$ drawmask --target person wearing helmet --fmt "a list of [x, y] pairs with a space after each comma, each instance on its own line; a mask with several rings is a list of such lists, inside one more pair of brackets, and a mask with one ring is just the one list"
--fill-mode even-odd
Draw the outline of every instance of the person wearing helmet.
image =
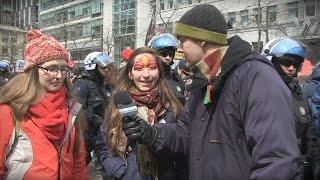
[[[301, 88], [297, 79], [297, 75], [303, 63], [306, 51], [306, 47], [303, 43], [288, 37], [281, 37], [270, 41], [266, 45], [263, 49], [262, 54], [266, 56], [273, 64], [276, 70], [279, 74], [284, 82], [291, 91], [292, 95], [293, 111], [294, 111], [296, 126], [296, 133], [298, 141], [298, 145], [302, 156], [300, 160], [301, 165], [304, 179], [313, 179], [313, 175], [311, 169], [309, 168], [309, 164], [313, 165], [313, 169], [318, 162], [313, 161], [320, 158], [320, 145], [317, 141], [315, 137], [313, 137], [313, 129], [311, 125], [311, 117], [309, 105], [308, 101], [304, 97]], [[319, 174], [314, 176], [318, 176], [318, 180]], [[310, 155], [314, 157], [308, 156]]]
[[0, 87], [1, 87], [8, 82], [11, 78], [12, 77], [10, 71], [10, 62], [7, 60], [1, 60], [0, 63]]
[[23, 72], [23, 69], [25, 62], [24, 60], [17, 60], [15, 63], [15, 71], [16, 73], [20, 73]]
[[173, 35], [166, 33], [158, 35], [153, 38], [152, 38], [148, 44], [148, 46], [155, 50], [158, 54], [162, 62], [161, 66], [164, 73], [165, 78], [170, 88], [183, 105], [185, 102], [185, 98], [183, 94], [184, 88], [183, 89], [183, 84], [177, 76], [175, 72], [171, 68], [171, 67], [174, 63], [173, 61], [176, 50], [179, 45], [179, 42]]
[[86, 155], [87, 165], [91, 160], [91, 151], [94, 149], [95, 139], [105, 114], [105, 108], [108, 104], [111, 92], [113, 80], [111, 80], [117, 78], [116, 69], [114, 65], [114, 60], [106, 54], [102, 52], [92, 52], [86, 56], [84, 62], [85, 72], [75, 79], [73, 83], [72, 89], [72, 93], [84, 107], [86, 111], [87, 125], [84, 135], [85, 142], [86, 148]]

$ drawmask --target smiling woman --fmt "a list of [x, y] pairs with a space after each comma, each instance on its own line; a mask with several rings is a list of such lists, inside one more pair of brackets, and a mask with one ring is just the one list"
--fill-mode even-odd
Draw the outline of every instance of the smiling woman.
[[[104, 168], [106, 174], [111, 177], [123, 180], [139, 180], [148, 179], [171, 180], [187, 179], [187, 164], [184, 155], [178, 153], [173, 155], [164, 153], [154, 154], [150, 151], [148, 147], [129, 141], [122, 130], [122, 121], [119, 112], [112, 103], [108, 115], [100, 129], [104, 131], [101, 133], [100, 140], [96, 142], [97, 154]], [[168, 123], [173, 123], [182, 110], [182, 106], [178, 100], [173, 94], [168, 87], [162, 70], [160, 64], [161, 60], [155, 51], [147, 47], [142, 47], [133, 51], [118, 79], [118, 85], [115, 90], [114, 94], [120, 91], [124, 91], [129, 93], [132, 101], [137, 107], [139, 117], [142, 117], [145, 122], [149, 124]]]
[[85, 162], [85, 150], [80, 129], [78, 123], [68, 118], [70, 112], [74, 112], [67, 102], [76, 102], [68, 98], [68, 88], [66, 80], [66, 76], [69, 70], [68, 63], [70, 61], [66, 49], [56, 40], [52, 37], [43, 35], [39, 30], [33, 30], [27, 33], [27, 43], [24, 55], [25, 62], [24, 71], [9, 81], [0, 91], [0, 115], [1, 119], [0, 124], [0, 179], [87, 179], [87, 172]]

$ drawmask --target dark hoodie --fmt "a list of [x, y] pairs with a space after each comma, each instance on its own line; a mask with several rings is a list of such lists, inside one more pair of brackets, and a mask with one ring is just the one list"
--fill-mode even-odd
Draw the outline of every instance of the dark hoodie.
[[190, 180], [205, 179], [227, 180], [268, 179], [282, 180], [300, 179], [298, 164], [299, 151], [295, 135], [295, 127], [293, 114], [291, 106], [291, 96], [289, 90], [273, 67], [271, 62], [264, 57], [253, 53], [249, 44], [236, 36], [228, 40], [229, 47], [221, 62], [222, 71], [214, 81], [210, 82], [214, 85], [213, 97], [213, 104], [204, 105], [203, 101], [206, 90], [205, 83], [196, 90], [190, 97], [177, 123], [171, 124], [159, 124], [155, 125], [158, 131], [154, 146], [158, 150], [169, 149], [176, 152], [183, 152], [189, 156]]

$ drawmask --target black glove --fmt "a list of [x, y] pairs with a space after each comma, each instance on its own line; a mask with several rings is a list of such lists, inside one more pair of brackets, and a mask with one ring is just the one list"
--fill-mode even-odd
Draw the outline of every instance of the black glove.
[[138, 116], [136, 115], [128, 117], [124, 117], [123, 116], [122, 121], [123, 130], [127, 137], [129, 141], [133, 141], [138, 140], [138, 141], [140, 144], [151, 145], [154, 143], [156, 136], [157, 132], [155, 128], [150, 125], [144, 120]]
[[156, 138], [157, 132], [156, 128], [154, 127], [153, 127], [140, 117], [136, 116], [137, 117], [136, 120], [141, 133], [141, 137], [138, 140], [138, 141], [140, 144], [151, 145], [153, 144]]
[[129, 117], [125, 116], [127, 117], [122, 117], [122, 128], [125, 134], [128, 139], [128, 141], [132, 142], [137, 140], [141, 135], [141, 133], [139, 129], [138, 124], [133, 117]]

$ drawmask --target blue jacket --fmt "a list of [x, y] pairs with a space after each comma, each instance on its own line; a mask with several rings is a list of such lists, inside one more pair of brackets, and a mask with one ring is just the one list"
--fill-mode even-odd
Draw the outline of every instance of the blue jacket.
[[[96, 142], [96, 154], [104, 168], [104, 172], [108, 177], [112, 177], [123, 180], [151, 180], [151, 177], [145, 176], [139, 173], [135, 152], [136, 151], [135, 147], [132, 147], [133, 150], [129, 152], [127, 159], [128, 167], [125, 163], [121, 157], [113, 156], [107, 145], [106, 133], [107, 125], [107, 121], [104, 121], [100, 129], [100, 133], [97, 141]], [[188, 165], [186, 157], [181, 153], [177, 153], [169, 152], [164, 149], [161, 151], [159, 151], [154, 155], [157, 159], [159, 170], [159, 180], [183, 180], [187, 179], [188, 175]], [[159, 119], [167, 119], [171, 120], [173, 115], [172, 111], [168, 111]], [[173, 123], [168, 121], [165, 123]]]
[[169, 149], [175, 152], [182, 152], [189, 156], [189, 179], [196, 180], [210, 179], [221, 180], [246, 180], [250, 179], [269, 180], [285, 180], [300, 179], [300, 174], [298, 166], [299, 151], [295, 134], [295, 124], [291, 102], [291, 93], [273, 67], [270, 61], [259, 55], [252, 53], [250, 45], [238, 37], [233, 37], [229, 42], [229, 47], [222, 60], [222, 72], [214, 82], [213, 103], [205, 106], [203, 102], [206, 87], [200, 87], [192, 94], [183, 111], [177, 123], [167, 124], [155, 124], [158, 132], [154, 145], [157, 150]]

